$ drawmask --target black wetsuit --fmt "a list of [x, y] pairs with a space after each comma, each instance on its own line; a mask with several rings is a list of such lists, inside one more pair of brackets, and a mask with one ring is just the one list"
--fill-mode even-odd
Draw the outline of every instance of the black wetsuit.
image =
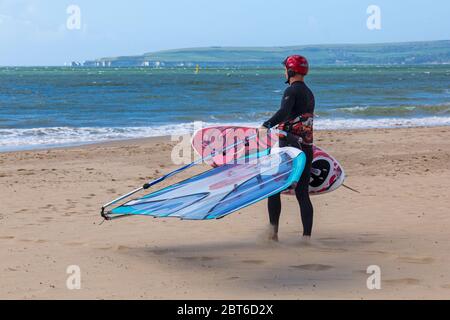
[[[267, 121], [262, 125], [268, 128], [271, 128], [281, 123], [295, 118], [303, 114], [309, 113], [313, 114], [315, 105], [314, 95], [304, 82], [298, 81], [293, 83], [285, 90], [280, 109]], [[297, 199], [299, 203], [303, 228], [303, 233], [306, 237], [311, 235], [313, 223], [313, 207], [309, 195], [309, 183], [311, 175], [311, 165], [313, 157], [312, 145], [299, 144], [298, 139], [294, 139], [290, 138], [280, 140], [280, 147], [290, 146], [302, 149], [306, 156], [306, 164], [303, 172], [295, 190]], [[270, 223], [274, 226], [276, 231], [278, 231], [279, 220], [281, 212], [281, 194], [276, 194], [268, 198], [268, 206]]]

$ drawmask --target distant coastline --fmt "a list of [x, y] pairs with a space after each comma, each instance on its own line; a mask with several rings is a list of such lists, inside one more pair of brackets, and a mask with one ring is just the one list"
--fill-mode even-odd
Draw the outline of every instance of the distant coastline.
[[176, 67], [194, 67], [198, 64], [202, 67], [272, 67], [279, 66], [281, 60], [288, 55], [298, 52], [309, 57], [311, 64], [318, 65], [412, 65], [435, 64], [450, 64], [450, 40], [390, 43], [370, 44], [345, 44], [311, 45], [280, 47], [213, 47], [177, 49], [145, 53], [141, 55], [129, 56], [107, 57], [79, 62], [72, 61], [71, 65], [75, 67], [148, 67], [153, 68]]

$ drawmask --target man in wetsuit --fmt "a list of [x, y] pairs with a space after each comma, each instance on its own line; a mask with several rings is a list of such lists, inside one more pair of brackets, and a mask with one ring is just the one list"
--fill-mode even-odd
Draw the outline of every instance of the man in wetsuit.
[[[313, 207], [309, 195], [309, 185], [313, 155], [312, 145], [313, 141], [313, 120], [315, 104], [314, 95], [305, 83], [303, 78], [308, 74], [309, 68], [308, 61], [303, 56], [295, 55], [287, 58], [283, 63], [286, 69], [286, 79], [289, 86], [285, 91], [282, 100], [280, 109], [267, 121], [263, 125], [260, 130], [266, 135], [266, 130], [276, 126], [280, 129], [290, 133], [287, 137], [280, 138], [280, 147], [290, 146], [301, 149], [306, 154], [306, 165], [298, 183], [295, 188], [296, 197], [299, 203], [303, 228], [303, 236], [305, 240], [309, 240], [312, 231], [313, 219]], [[281, 212], [281, 193], [269, 197], [268, 202], [268, 207], [270, 223], [270, 239], [278, 242], [278, 234], [279, 220]]]

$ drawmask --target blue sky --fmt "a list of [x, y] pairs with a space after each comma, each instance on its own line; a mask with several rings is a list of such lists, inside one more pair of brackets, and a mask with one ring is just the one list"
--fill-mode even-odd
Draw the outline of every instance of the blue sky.
[[[309, 1], [261, 0], [229, 0], [225, 1], [211, 0], [116, 0], [112, 1], [100, 0], [0, 0], [0, 65], [61, 65], [65, 62], [80, 61], [106, 56], [131, 55], [166, 49], [206, 46], [273, 46], [338, 43], [364, 43], [450, 39], [450, 0], [370, 0], [313, 0]], [[369, 5], [378, 5], [381, 10], [381, 30], [368, 30], [366, 23], [368, 16], [366, 12]], [[74, 4], [81, 9], [81, 29], [70, 30], [65, 26], [69, 15], [66, 11], [68, 6]]]

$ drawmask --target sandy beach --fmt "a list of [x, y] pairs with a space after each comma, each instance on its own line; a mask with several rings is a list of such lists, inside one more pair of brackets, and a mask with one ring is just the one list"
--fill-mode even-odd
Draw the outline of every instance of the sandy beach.
[[[0, 153], [0, 298], [5, 299], [192, 299], [450, 299], [450, 139], [450, 127], [387, 129], [343, 131], [320, 131], [316, 133], [316, 144], [324, 148], [341, 162], [347, 173], [346, 184], [358, 190], [359, 194], [343, 188], [327, 195], [313, 197], [315, 216], [313, 240], [309, 243], [300, 242], [301, 226], [297, 201], [292, 197], [284, 197], [279, 243], [268, 243], [263, 235], [267, 225], [266, 201], [261, 202], [221, 220], [200, 222], [136, 217], [103, 223], [98, 211], [102, 204], [144, 183], [176, 168], [170, 160], [172, 142], [167, 138], [155, 138], [58, 149]], [[81, 290], [68, 290], [66, 286], [68, 265], [78, 265], [81, 269]], [[381, 290], [368, 290], [366, 267], [377, 264], [381, 269]], [[206, 169], [200, 166], [171, 179], [166, 185]]]

